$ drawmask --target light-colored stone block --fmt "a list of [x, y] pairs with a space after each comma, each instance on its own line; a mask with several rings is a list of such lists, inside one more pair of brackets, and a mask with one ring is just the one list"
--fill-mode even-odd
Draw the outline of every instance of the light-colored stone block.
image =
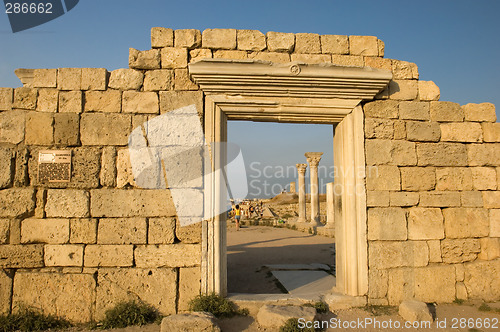
[[483, 131], [483, 136], [484, 142], [500, 142], [500, 123], [490, 123], [485, 122], [481, 123]]
[[422, 120], [426, 121], [430, 119], [430, 103], [426, 102], [408, 101], [402, 101], [399, 105], [399, 115], [401, 119], [406, 120]]
[[59, 68], [57, 76], [57, 88], [60, 90], [81, 90], [81, 85], [82, 69], [80, 68]]
[[476, 123], [463, 122], [461, 123], [446, 123], [440, 125], [441, 129], [441, 141], [460, 142], [470, 142], [470, 143], [482, 141], [482, 128], [480, 124]]
[[55, 245], [49, 244], [44, 246], [44, 258], [45, 266], [83, 266], [83, 255], [84, 245], [72, 245], [68, 244], [62, 245]]
[[42, 112], [57, 112], [58, 106], [59, 90], [55, 89], [49, 89], [43, 88], [38, 90], [37, 111]]
[[165, 113], [176, 109], [194, 104], [200, 116], [203, 114], [203, 92], [199, 91], [169, 91], [165, 92], [161, 91], [163, 92], [159, 92], [160, 100], [160, 113]]
[[133, 48], [129, 48], [129, 67], [135, 69], [147, 69], [145, 70], [154, 69], [160, 69], [160, 51], [157, 49], [153, 49], [145, 51], [140, 51]]
[[0, 111], [5, 111], [10, 110], [12, 109], [13, 97], [13, 91], [15, 91], [11, 88], [0, 88]]
[[195, 29], [179, 29], [174, 31], [174, 43], [175, 47], [181, 48], [182, 47], [190, 49], [196, 48], [201, 46], [202, 39], [200, 31]]
[[[459, 143], [443, 143], [421, 143], [417, 144], [417, 150], [418, 166], [467, 166], [467, 146]], [[470, 155], [470, 148], [469, 153]]]
[[370, 244], [369, 249], [369, 262], [371, 268], [380, 269], [385, 269], [408, 266], [416, 267], [417, 266], [424, 266], [428, 265], [429, 259], [429, 249], [425, 241], [375, 241]]
[[188, 50], [185, 48], [166, 47], [161, 49], [161, 68], [167, 69], [186, 68], [188, 63]]
[[36, 109], [37, 98], [38, 94], [37, 89], [35, 89], [24, 87], [14, 88], [14, 95], [13, 108], [32, 110]]
[[473, 190], [497, 190], [497, 173], [495, 168], [489, 167], [472, 167], [470, 169], [472, 174]]
[[32, 82], [33, 87], [38, 88], [56, 88], [57, 86], [57, 69], [34, 69], [33, 74], [33, 84]]
[[378, 57], [364, 57], [365, 65], [365, 66], [374, 68], [387, 70], [390, 71], [392, 70], [392, 63], [391, 59], [387, 59]]
[[367, 166], [366, 185], [366, 190], [392, 190], [396, 191], [401, 189], [400, 173], [397, 166]]
[[21, 217], [26, 216], [34, 212], [35, 206], [35, 191], [31, 188], [10, 188], [8, 189], [4, 189], [0, 191], [0, 202], [3, 202], [0, 206], [0, 217]]
[[0, 244], [5, 244], [9, 242], [10, 234], [10, 223], [9, 219], [0, 219]]
[[139, 113], [154, 114], [158, 114], [159, 110], [158, 94], [154, 92], [146, 92], [128, 91], [124, 91], [122, 97], [122, 112], [127, 113]]
[[483, 205], [482, 193], [479, 191], [463, 191], [461, 194], [461, 199], [462, 207], [482, 207]]
[[433, 322], [433, 317], [427, 306], [428, 305], [424, 302], [413, 300], [405, 300], [400, 304], [398, 312], [399, 314], [404, 320], [412, 323], [426, 321]]
[[170, 47], [174, 46], [174, 34], [173, 29], [166, 28], [160, 27], [154, 27], [152, 28], [151, 29], [151, 44], [152, 48], [155, 48]]
[[103, 218], [99, 220], [98, 227], [97, 244], [146, 244], [147, 222], [145, 218]]
[[469, 261], [474, 261], [477, 257], [478, 253], [481, 251], [480, 247], [480, 243], [478, 239], [445, 239], [441, 241], [441, 249], [443, 262], [448, 264], [453, 263], [461, 263]]
[[392, 80], [389, 84], [389, 98], [395, 100], [416, 100], [418, 93], [418, 81], [414, 80]]
[[[291, 61], [290, 54], [286, 53], [276, 52], [254, 52], [250, 54], [248, 54], [248, 58], [256, 60], [267, 61], [269, 61], [275, 63], [288, 63]], [[247, 57], [246, 55], [245, 58]]]
[[342, 55], [332, 54], [332, 61], [331, 59], [332, 64], [341, 66], [362, 67], [364, 66], [363, 56], [347, 55]]
[[190, 79], [188, 70], [186, 69], [175, 69], [174, 76], [175, 77], [174, 82], [174, 89], [177, 90], [197, 90], [200, 88]]
[[0, 315], [6, 315], [10, 313], [11, 307], [12, 285], [13, 281], [12, 277], [3, 270], [0, 270]]
[[498, 277], [500, 274], [500, 261], [499, 259], [491, 261], [481, 261], [465, 264], [465, 276], [464, 283], [467, 289], [467, 292], [470, 299], [480, 299], [488, 302], [496, 301], [500, 296], [500, 285]]
[[115, 90], [108, 90], [106, 91], [89, 91], [85, 92], [85, 102], [84, 111], [88, 112], [118, 113], [121, 109], [121, 98], [122, 92]]
[[316, 314], [316, 309], [309, 307], [304, 307], [293, 305], [286, 306], [282, 305], [278, 305], [264, 304], [259, 310], [257, 316], [257, 321], [260, 326], [266, 329], [273, 330], [278, 330], [280, 326], [284, 325], [289, 319], [296, 318], [296, 319], [301, 318], [305, 319], [307, 321], [313, 321]]
[[407, 240], [407, 224], [405, 211], [401, 208], [370, 208], [368, 211], [368, 240]]
[[497, 258], [500, 257], [500, 238], [494, 238], [488, 237], [490, 238], [481, 238], [480, 241], [481, 252], [478, 254], [478, 258], [482, 260], [492, 260]]
[[320, 37], [318, 34], [310, 33], [296, 33], [295, 36], [295, 46], [294, 53], [303, 53], [316, 54], [321, 53], [321, 48]]
[[415, 149], [415, 143], [399, 140], [384, 140], [375, 139], [373, 140], [365, 140], [366, 160], [366, 165], [380, 165], [387, 164], [391, 165], [408, 166], [416, 165], [417, 161]]
[[194, 298], [200, 294], [201, 282], [201, 271], [199, 267], [191, 267], [187, 268], [179, 268], [179, 292], [178, 307], [178, 311], [189, 311], [189, 302]]
[[377, 118], [365, 118], [365, 138], [394, 139], [394, 121], [392, 120]]
[[174, 243], [175, 235], [176, 219], [171, 217], [164, 218], [148, 218], [148, 244], [170, 244]]
[[54, 143], [59, 146], [65, 146], [63, 147], [74, 146], [79, 145], [79, 115], [76, 113], [55, 113], [54, 116]]
[[0, 189], [6, 188], [11, 186], [13, 181], [14, 175], [14, 171], [13, 167], [15, 164], [15, 153], [12, 149], [8, 148], [4, 148], [0, 147], [0, 169], [2, 169], [2, 172], [0, 172]]
[[431, 241], [427, 241], [427, 242], [429, 249], [429, 262], [432, 263], [438, 263], [443, 261], [442, 258], [440, 240], [429, 240]]
[[402, 206], [400, 207], [414, 206], [418, 204], [419, 200], [419, 195], [418, 193], [410, 192], [390, 192], [390, 206]]
[[410, 62], [398, 60], [392, 60], [392, 65], [393, 79], [398, 80], [407, 80], [418, 79], [419, 75], [418, 72], [418, 68], [416, 64]]
[[60, 113], [66, 112], [81, 113], [83, 104], [82, 99], [82, 91], [61, 91], [59, 94], [59, 103], [58, 108]]
[[16, 244], [16, 245], [11, 244], [9, 245], [4, 245], [0, 246], [0, 268], [39, 268], [44, 266], [43, 245], [39, 244], [28, 245], [26, 244], [20, 245]]
[[137, 267], [145, 268], [164, 267], [188, 267], [199, 266], [201, 263], [201, 246], [197, 244], [167, 244], [163, 245], [137, 245], [134, 253], [135, 263]]
[[237, 50], [214, 50], [213, 52], [213, 56], [214, 58], [227, 59], [239, 60], [246, 59], [248, 58], [247, 54], [249, 54], [245, 51]]
[[500, 191], [483, 191], [483, 197], [484, 207], [487, 208], [493, 208], [495, 209], [500, 208]]
[[429, 122], [411, 121], [407, 121], [406, 124], [406, 129], [407, 139], [411, 141], [432, 142], [438, 142], [441, 137], [441, 130], [439, 124], [436, 122]]
[[236, 49], [237, 42], [236, 41], [236, 37], [237, 33], [235, 29], [205, 29], [202, 34], [202, 48], [219, 49], [227, 49], [229, 50]]
[[80, 126], [80, 138], [83, 145], [128, 145], [128, 136], [131, 130], [131, 116], [126, 114], [102, 113], [85, 113], [81, 115]]
[[378, 39], [377, 41], [378, 47], [378, 55], [379, 57], [383, 57], [385, 54], [385, 44], [382, 40]]
[[432, 81], [419, 81], [418, 84], [419, 93], [419, 97], [421, 101], [438, 101], [440, 97], [440, 90], [438, 86]]
[[172, 90], [173, 86], [173, 70], [150, 70], [146, 72], [144, 83], [144, 91]]
[[460, 207], [460, 192], [440, 191], [432, 191], [430, 192], [420, 192], [420, 201], [419, 205], [425, 207]]
[[237, 47], [239, 50], [254, 51], [263, 51], [266, 47], [266, 36], [261, 32], [257, 30], [237, 30]]
[[273, 52], [282, 52], [289, 53], [293, 51], [295, 46], [295, 35], [292, 33], [273, 32], [271, 31], [266, 33], [267, 41], [267, 47], [268, 51]]
[[143, 84], [144, 74], [140, 71], [132, 69], [118, 69], [111, 72], [108, 86], [113, 89], [122, 90], [139, 90]]
[[431, 167], [405, 167], [400, 169], [401, 173], [402, 189], [408, 191], [425, 191], [434, 189], [436, 183], [435, 168]]
[[189, 63], [195, 62], [204, 59], [208, 59], [213, 57], [212, 54], [212, 50], [210, 49], [194, 49], [189, 51]]
[[78, 218], [89, 217], [89, 194], [87, 191], [72, 189], [49, 189], [47, 192], [47, 202], [45, 208], [46, 215], [50, 218], [57, 217], [69, 218], [73, 217]]
[[376, 101], [370, 102], [364, 105], [363, 109], [366, 117], [383, 118], [398, 118], [399, 107], [398, 102], [390, 100], [385, 100], [383, 101]]
[[26, 116], [26, 124], [25, 143], [29, 145], [49, 145], [53, 144], [53, 126], [54, 118], [52, 113], [36, 112], [28, 112]]
[[467, 145], [468, 149], [468, 156], [469, 166], [500, 166], [500, 143], [484, 143], [482, 144], [471, 144]]
[[200, 222], [195, 223], [188, 225], [181, 225], [177, 218], [175, 230], [177, 239], [184, 243], [201, 243], [202, 229], [202, 223]]
[[441, 303], [452, 303], [455, 299], [455, 268], [452, 266], [434, 265], [426, 267], [415, 269], [415, 298], [421, 301], [428, 303], [436, 302]]
[[460, 167], [447, 167], [436, 169], [436, 190], [443, 191], [451, 191], [455, 190], [464, 191], [469, 191], [473, 189], [472, 180], [472, 173], [470, 168]]
[[111, 187], [116, 186], [116, 147], [104, 147], [102, 151], [101, 161], [100, 178], [100, 183], [102, 186]]
[[489, 211], [490, 227], [490, 231], [489, 233], [490, 237], [500, 237], [500, 209], [492, 209], [490, 210]]
[[309, 64], [314, 64], [331, 63], [331, 56], [327, 54], [307, 54], [293, 53], [295, 54], [291, 54], [291, 61], [295, 62], [299, 62]]
[[495, 105], [491, 103], [483, 103], [479, 104], [469, 103], [470, 104], [463, 105], [462, 108], [464, 112], [466, 121], [489, 122], [496, 122], [496, 118]]
[[84, 258], [84, 267], [125, 267], [133, 265], [133, 245], [88, 245], [85, 247]]
[[349, 36], [350, 54], [354, 55], [371, 56], [379, 56], [377, 37], [373, 36]]
[[466, 287], [464, 283], [462, 282], [457, 282], [456, 285], [456, 298], [462, 300], [468, 300], [468, 296]]
[[0, 143], [4, 143], [17, 144], [24, 140], [25, 134], [26, 112], [19, 110], [8, 111], [0, 112]]
[[443, 101], [431, 101], [430, 106], [430, 116], [432, 121], [445, 122], [459, 122], [464, 121], [464, 112], [461, 108], [459, 104], [451, 102]]
[[489, 218], [487, 209], [469, 208], [449, 208], [447, 209], [443, 209], [443, 213], [445, 221], [445, 232], [447, 238], [459, 238], [482, 237], [486, 237], [490, 233], [489, 226]]
[[368, 274], [369, 287], [368, 288], [368, 298], [383, 298], [387, 296], [388, 280], [388, 274], [387, 270], [383, 270], [369, 269]]
[[96, 243], [97, 235], [97, 219], [83, 218], [79, 218], [75, 219], [70, 219], [70, 243], [92, 244]]
[[69, 219], [29, 219], [22, 220], [21, 226], [21, 243], [38, 243], [61, 244], [69, 242]]
[[322, 53], [337, 54], [349, 54], [349, 41], [348, 36], [342, 35], [321, 35], [320, 37], [321, 45], [321, 49]]
[[104, 68], [82, 68], [81, 89], [84, 90], [106, 90], [107, 79], [108, 71]]
[[421, 240], [444, 239], [444, 230], [443, 217], [440, 208], [426, 208], [414, 207], [410, 209], [408, 220], [408, 238], [412, 240]]

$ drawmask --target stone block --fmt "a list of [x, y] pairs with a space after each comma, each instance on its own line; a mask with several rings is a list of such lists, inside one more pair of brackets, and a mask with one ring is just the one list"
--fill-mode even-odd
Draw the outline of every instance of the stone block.
[[157, 49], [153, 49], [144, 51], [140, 51], [133, 48], [129, 48], [129, 68], [136, 69], [144, 69], [148, 70], [153, 69], [160, 69], [160, 51]]
[[146, 303], [156, 308], [163, 315], [168, 315], [175, 314], [176, 302], [176, 296], [177, 274], [175, 269], [161, 269], [115, 268], [103, 268], [98, 270], [97, 283], [98, 283], [96, 301], [96, 320], [104, 319], [106, 310], [113, 308], [119, 302], [133, 301]]
[[411, 166], [416, 165], [417, 161], [415, 149], [415, 143], [399, 140], [384, 140], [375, 139], [373, 140], [365, 140], [366, 160], [366, 165], [381, 165], [386, 164], [404, 166]]
[[492, 260], [497, 258], [500, 257], [500, 238], [493, 238], [490, 237], [486, 238], [481, 238], [480, 241], [481, 252], [478, 254], [478, 258], [482, 260]]
[[102, 113], [85, 113], [81, 115], [80, 126], [80, 138], [83, 145], [128, 145], [128, 136], [131, 130], [131, 116], [126, 114]]
[[387, 59], [378, 57], [364, 57], [365, 65], [367, 67], [369, 67], [391, 71], [392, 69], [392, 63], [391, 59]]
[[486, 103], [476, 104], [470, 103], [462, 106], [462, 110], [464, 111], [466, 121], [487, 122], [496, 122], [496, 118], [495, 105], [491, 103]]
[[31, 188], [10, 188], [6, 189], [0, 190], [0, 202], [3, 202], [0, 206], [0, 217], [24, 217], [33, 213], [35, 209], [35, 191]]
[[497, 190], [497, 173], [495, 168], [485, 167], [472, 167], [470, 169], [472, 174], [473, 190]]
[[290, 58], [290, 54], [286, 53], [274, 52], [254, 52], [250, 54], [249, 53], [248, 58], [256, 60], [267, 61], [269, 61], [275, 63], [288, 63], [291, 61]]
[[44, 256], [45, 266], [83, 266], [83, 254], [84, 246], [82, 245], [67, 244], [63, 245], [53, 245], [49, 244], [44, 246]]
[[455, 268], [452, 266], [434, 265], [426, 267], [415, 269], [415, 298], [421, 301], [428, 303], [436, 302], [441, 303], [452, 303], [455, 299]]
[[377, 41], [378, 45], [378, 55], [379, 57], [383, 57], [385, 54], [385, 44], [382, 40], [378, 39]]
[[261, 32], [257, 30], [237, 30], [237, 47], [239, 50], [252, 51], [263, 51], [266, 47], [266, 36]]
[[91, 191], [91, 216], [96, 217], [157, 217], [174, 216], [176, 212], [169, 190], [149, 190], [131, 189], [127, 190], [115, 189], [99, 189]]
[[426, 121], [430, 119], [430, 105], [428, 102], [406, 101], [402, 101], [399, 105], [399, 115], [401, 119], [406, 120], [421, 120]]
[[201, 263], [201, 246], [197, 244], [181, 244], [149, 245], [137, 245], [134, 252], [135, 263], [137, 267], [144, 268], [167, 267], [188, 267], [199, 266]]
[[217, 324], [217, 320], [213, 314], [206, 312], [190, 312], [192, 313], [174, 314], [163, 318], [161, 325], [161, 331], [191, 331], [196, 330], [203, 331], [220, 332], [221, 330]]
[[58, 113], [54, 115], [54, 144], [61, 146], [75, 146], [79, 145], [79, 122], [80, 118], [78, 113]]
[[350, 54], [354, 55], [371, 56], [379, 56], [378, 45], [378, 41], [377, 37], [373, 36], [349, 36]]
[[82, 68], [59, 68], [57, 78], [57, 88], [60, 90], [80, 90], [81, 88]]
[[483, 197], [484, 207], [487, 208], [500, 208], [500, 191], [483, 191]]
[[47, 195], [47, 190], [45, 189], [38, 189], [36, 192], [36, 206], [34, 216], [34, 218], [39, 218], [41, 219], [46, 217], [45, 210]]
[[500, 142], [500, 123], [490, 123], [485, 122], [481, 123], [483, 131], [483, 136], [484, 142]]
[[408, 80], [417, 79], [419, 78], [418, 69], [417, 65], [414, 63], [398, 60], [392, 60], [392, 67], [393, 79], [398, 80]]
[[68, 243], [69, 239], [69, 219], [34, 219], [28, 218], [21, 221], [21, 243], [37, 243], [60, 244]]
[[367, 191], [367, 207], [388, 207], [389, 205], [390, 200], [390, 196], [388, 191]]
[[175, 230], [177, 239], [184, 243], [201, 243], [202, 229], [202, 223], [200, 222], [195, 223], [188, 225], [181, 225], [177, 219]]
[[463, 282], [465, 277], [465, 264], [455, 264], [456, 281]]
[[490, 234], [489, 232], [490, 237], [500, 237], [500, 209], [492, 209], [489, 211], [490, 225]]
[[257, 319], [258, 325], [266, 329], [273, 330], [277, 331], [280, 326], [284, 325], [289, 319], [296, 318], [302, 318], [306, 321], [314, 321], [316, 313], [316, 309], [309, 307], [303, 307], [295, 305], [280, 305], [264, 304], [259, 310], [257, 315]]
[[173, 86], [173, 70], [151, 70], [146, 72], [144, 83], [144, 91], [172, 90]]
[[330, 311], [335, 312], [341, 310], [346, 310], [350, 309], [355, 308], [365, 307], [367, 303], [367, 300], [365, 296], [354, 296], [346, 295], [334, 292], [330, 292], [324, 296], [324, 301], [328, 306]]
[[189, 51], [189, 63], [195, 62], [200, 60], [203, 59], [212, 58], [212, 50], [210, 49], [194, 49]]
[[394, 121], [392, 120], [376, 118], [365, 118], [365, 138], [393, 139], [394, 137]]
[[332, 54], [332, 61], [331, 59], [332, 64], [342, 66], [346, 66], [363, 67], [364, 65], [364, 61], [362, 56], [346, 55], [342, 55]]
[[369, 249], [369, 260], [370, 268], [381, 269], [385, 269], [409, 266], [413, 267], [422, 266], [427, 266], [429, 261], [429, 249], [425, 241], [375, 241], [370, 244]]
[[155, 27], [151, 28], [151, 44], [152, 48], [155, 48], [170, 47], [174, 46], [174, 34], [173, 29], [160, 27]]
[[0, 88], [0, 111], [5, 111], [10, 110], [12, 109], [13, 97], [13, 91], [15, 91], [11, 88]]
[[191, 105], [195, 105], [198, 112], [201, 116], [203, 113], [203, 92], [199, 91], [168, 91], [164, 92], [159, 92], [160, 102], [160, 112], [161, 114], [183, 107]]
[[456, 285], [456, 298], [462, 300], [468, 300], [468, 297], [467, 290], [464, 283], [462, 282], [457, 282]]
[[398, 312], [399, 314], [404, 320], [412, 323], [426, 321], [433, 322], [433, 317], [426, 303], [424, 302], [413, 300], [405, 300], [400, 304]]
[[430, 116], [432, 121], [445, 122], [459, 122], [464, 121], [464, 112], [461, 108], [459, 104], [451, 102], [443, 101], [431, 101], [430, 106]]
[[85, 92], [85, 101], [84, 112], [96, 112], [113, 113], [117, 113], [121, 111], [121, 106], [122, 92], [115, 90], [108, 90], [104, 91], [89, 91]]
[[108, 71], [104, 68], [82, 68], [82, 72], [81, 89], [84, 90], [106, 90]]
[[76, 219], [70, 219], [70, 243], [95, 244], [97, 240], [97, 219], [85, 218], [78, 218]]
[[421, 240], [444, 239], [444, 230], [443, 217], [440, 208], [428, 208], [414, 207], [410, 209], [408, 220], [408, 238], [412, 240]]
[[116, 147], [104, 147], [102, 150], [100, 177], [99, 175], [101, 185], [107, 187], [112, 187], [116, 186]]
[[[467, 146], [460, 143], [421, 143], [417, 144], [417, 150], [418, 166], [467, 166]], [[469, 153], [470, 155], [470, 148]]]
[[490, 233], [489, 226], [489, 218], [487, 209], [471, 208], [449, 208], [447, 209], [443, 209], [443, 213], [445, 221], [445, 232], [447, 238], [461, 238], [486, 237]]
[[408, 191], [419, 191], [434, 190], [436, 181], [435, 176], [435, 168], [431, 167], [405, 167], [400, 169], [401, 173], [402, 189]]
[[294, 51], [295, 45], [295, 35], [292, 33], [273, 32], [271, 31], [266, 33], [267, 41], [267, 47], [268, 51], [273, 52], [281, 52], [290, 53]]
[[419, 99], [422, 101], [438, 101], [440, 98], [440, 90], [438, 86], [432, 81], [419, 81], [418, 84], [419, 95]]
[[45, 208], [46, 215], [50, 218], [56, 217], [69, 218], [83, 218], [89, 216], [89, 194], [87, 191], [74, 189], [49, 189], [47, 193], [47, 202]]
[[158, 114], [159, 110], [158, 94], [154, 92], [146, 92], [128, 91], [124, 91], [122, 97], [122, 113], [137, 113]]
[[2, 172], [0, 172], [0, 189], [6, 188], [11, 186], [13, 182], [15, 167], [14, 169], [15, 163], [15, 154], [13, 150], [9, 148], [0, 147], [0, 169], [2, 169]]
[[26, 112], [19, 110], [8, 111], [0, 112], [0, 143], [4, 143], [17, 144], [23, 141], [25, 132], [25, 122]]
[[451, 191], [455, 190], [462, 191], [469, 191], [473, 189], [472, 180], [472, 173], [470, 168], [460, 167], [447, 167], [436, 169], [436, 190], [443, 191]]
[[440, 240], [429, 240], [431, 241], [427, 241], [427, 242], [429, 249], [429, 262], [432, 263], [439, 263], [443, 261], [442, 258]]
[[26, 115], [26, 124], [25, 143], [29, 145], [49, 145], [53, 144], [53, 127], [54, 117], [52, 113], [36, 112], [28, 112]]
[[14, 88], [14, 95], [13, 108], [32, 110], [36, 109], [37, 98], [38, 94], [37, 89], [35, 89], [24, 87]]
[[407, 240], [407, 224], [405, 211], [401, 208], [370, 208], [368, 211], [368, 240]]
[[465, 276], [464, 283], [467, 289], [469, 299], [480, 299], [488, 302], [497, 301], [500, 296], [500, 285], [498, 277], [500, 274], [500, 260], [487, 261], [479, 261], [465, 264]]
[[199, 89], [198, 85], [197, 85], [190, 79], [188, 70], [186, 69], [175, 69], [174, 76], [174, 89], [177, 90], [197, 90]]
[[8, 274], [6, 270], [0, 270], [0, 315], [6, 315], [10, 313], [11, 307], [12, 285], [13, 281], [12, 276]]
[[49, 89], [43, 88], [38, 90], [38, 95], [37, 106], [36, 110], [40, 112], [57, 112], [58, 106], [59, 90], [55, 89]]
[[172, 217], [168, 217], [164, 218], [149, 218], [148, 223], [148, 244], [170, 244], [174, 243], [175, 239], [175, 235], [176, 219]]
[[[116, 184], [117, 188], [123, 188], [129, 186], [138, 187], [135, 181], [130, 160], [130, 156], [128, 148], [124, 148], [126, 149], [121, 149], [117, 151], [116, 162]], [[151, 181], [155, 181], [152, 178]]]
[[320, 37], [318, 34], [310, 33], [296, 33], [295, 36], [295, 46], [294, 53], [303, 53], [316, 54], [321, 53], [321, 48]]
[[147, 222], [145, 218], [101, 218], [98, 223], [97, 244], [146, 244], [147, 228]]
[[389, 84], [389, 98], [395, 100], [416, 100], [418, 93], [418, 81], [414, 80], [392, 80]]
[[227, 59], [239, 60], [246, 59], [248, 58], [248, 54], [246, 51], [236, 50], [214, 50], [213, 52], [213, 56], [214, 58]]
[[418, 193], [408, 192], [390, 192], [390, 205], [393, 206], [403, 206], [401, 207], [413, 206], [417, 205], [419, 201], [419, 195]]
[[0, 268], [38, 268], [44, 266], [43, 245], [38, 244], [28, 245], [15, 245], [12, 244], [8, 245], [4, 245], [0, 246]]
[[439, 124], [436, 122], [429, 122], [408, 121], [406, 124], [406, 132], [407, 136], [406, 138], [410, 141], [435, 142], [438, 142], [441, 137], [441, 130]]
[[5, 244], [9, 242], [10, 234], [9, 235], [10, 229], [10, 220], [8, 219], [0, 219], [0, 244]]
[[85, 247], [84, 258], [84, 267], [127, 267], [133, 265], [133, 245], [98, 245], [90, 244]]
[[480, 124], [476, 123], [463, 122], [461, 123], [445, 123], [440, 125], [441, 129], [441, 141], [460, 142], [467, 142], [471, 143], [476, 142], [482, 142], [482, 128]]
[[461, 263], [469, 261], [473, 261], [477, 258], [478, 254], [481, 250], [480, 243], [478, 239], [445, 239], [441, 241], [441, 249], [443, 262], [450, 264]]
[[468, 144], [468, 156], [469, 166], [500, 166], [500, 143], [485, 143], [481, 144]]
[[34, 69], [33, 74], [33, 79], [32, 86], [35, 88], [56, 88], [57, 86], [57, 69]]
[[365, 117], [370, 118], [370, 117], [379, 118], [398, 118], [399, 106], [396, 101], [388, 100], [382, 101], [375, 101], [365, 104], [363, 108], [364, 110]]
[[178, 311], [189, 311], [189, 302], [194, 298], [200, 294], [201, 282], [201, 274], [200, 267], [191, 267], [187, 268], [179, 268], [179, 292], [178, 307]]
[[10, 219], [9, 222], [9, 228], [10, 226], [9, 233], [9, 243], [12, 244], [20, 244], [21, 242], [21, 219]]
[[419, 205], [423, 207], [460, 207], [460, 192], [442, 191], [431, 191], [429, 192], [420, 192], [420, 201]]
[[144, 74], [140, 71], [132, 69], [118, 69], [111, 72], [108, 86], [113, 89], [122, 90], [139, 90], [143, 84]]
[[368, 285], [369, 283], [368, 292], [368, 298], [384, 298], [387, 296], [388, 280], [388, 274], [387, 270], [383, 270], [369, 269], [368, 274]]
[[482, 193], [478, 191], [463, 191], [461, 194], [461, 201], [462, 207], [483, 207], [483, 204]]
[[321, 47], [321, 52], [331, 54], [349, 54], [349, 40], [347, 36], [343, 35], [320, 35]]
[[367, 190], [392, 190], [396, 191], [401, 189], [400, 173], [397, 166], [367, 166], [366, 187]]
[[229, 50], [236, 49], [237, 42], [237, 33], [235, 29], [205, 29], [202, 34], [202, 48], [219, 49], [227, 49]]
[[59, 94], [59, 112], [68, 112], [81, 113], [83, 108], [82, 95], [82, 91], [61, 91]]
[[309, 54], [293, 53], [295, 54], [291, 54], [291, 61], [295, 62], [299, 62], [309, 64], [314, 64], [331, 63], [331, 56], [328, 54]]
[[199, 30], [193, 29], [179, 29], [174, 31], [174, 43], [175, 47], [179, 48], [184, 47], [184, 48], [193, 49], [201, 46], [201, 34]]

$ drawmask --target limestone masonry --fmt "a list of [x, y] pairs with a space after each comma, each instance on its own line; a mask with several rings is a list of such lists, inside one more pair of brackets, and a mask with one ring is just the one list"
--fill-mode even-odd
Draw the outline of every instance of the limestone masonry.
[[[248, 63], [266, 61], [278, 64], [301, 63], [289, 69], [299, 78], [302, 64], [371, 68], [392, 73], [392, 81], [372, 100], [363, 100], [361, 105], [364, 117], [364, 152], [366, 179], [363, 190], [367, 228], [359, 234], [367, 250], [368, 288], [362, 296], [369, 304], [395, 305], [412, 298], [427, 302], [451, 302], [456, 299], [500, 300], [500, 123], [496, 123], [495, 106], [489, 103], [461, 105], [439, 100], [440, 90], [432, 81], [419, 81], [418, 66], [409, 62], [384, 58], [384, 42], [372, 36], [349, 36], [270, 32], [231, 29], [183, 30], [151, 28], [151, 51], [129, 50], [129, 69], [77, 68], [41, 69], [18, 71], [24, 86], [19, 88], [0, 88], [0, 279], [0, 313], [7, 313], [24, 303], [77, 322], [101, 319], [105, 311], [121, 300], [139, 299], [154, 306], [164, 315], [187, 311], [187, 302], [203, 289], [202, 223], [181, 227], [176, 218], [176, 210], [168, 189], [141, 189], [134, 181], [127, 146], [129, 133], [152, 118], [183, 106], [195, 104], [203, 121], [206, 107], [206, 95], [192, 77], [188, 65], [204, 59], [226, 59]], [[70, 182], [38, 182], [38, 151], [72, 149], [72, 169]], [[199, 210], [203, 208], [202, 182], [189, 189]], [[302, 193], [305, 180], [299, 178], [298, 191]], [[298, 213], [305, 220], [305, 209]], [[306, 209], [304, 198], [299, 207]], [[319, 212], [313, 207], [313, 218]]]

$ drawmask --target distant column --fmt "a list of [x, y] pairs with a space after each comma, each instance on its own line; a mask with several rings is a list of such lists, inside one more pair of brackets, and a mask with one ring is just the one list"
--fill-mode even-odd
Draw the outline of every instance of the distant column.
[[310, 167], [310, 175], [311, 207], [311, 225], [317, 226], [321, 225], [320, 220], [319, 192], [318, 177], [318, 165], [321, 159], [323, 152], [306, 152], [305, 156]]
[[290, 184], [290, 188], [289, 192], [291, 193], [295, 193], [296, 191], [296, 182], [291, 182]]
[[334, 182], [327, 183], [326, 200], [326, 202], [327, 218], [325, 227], [333, 229], [335, 228], [334, 223], [334, 184]]
[[306, 198], [305, 179], [305, 175], [307, 167], [307, 164], [296, 164], [298, 175], [298, 189], [299, 197], [298, 210], [299, 214], [298, 221], [301, 222], [305, 222], [306, 220]]

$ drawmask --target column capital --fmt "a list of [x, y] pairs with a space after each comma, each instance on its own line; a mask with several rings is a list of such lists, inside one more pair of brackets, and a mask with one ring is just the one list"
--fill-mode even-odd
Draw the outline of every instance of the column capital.
[[317, 167], [321, 159], [321, 157], [323, 154], [323, 152], [308, 152], [304, 154], [307, 159], [308, 164], [309, 162], [310, 167]]
[[298, 173], [305, 174], [307, 168], [307, 164], [303, 163], [300, 163], [296, 164], [296, 166]]

